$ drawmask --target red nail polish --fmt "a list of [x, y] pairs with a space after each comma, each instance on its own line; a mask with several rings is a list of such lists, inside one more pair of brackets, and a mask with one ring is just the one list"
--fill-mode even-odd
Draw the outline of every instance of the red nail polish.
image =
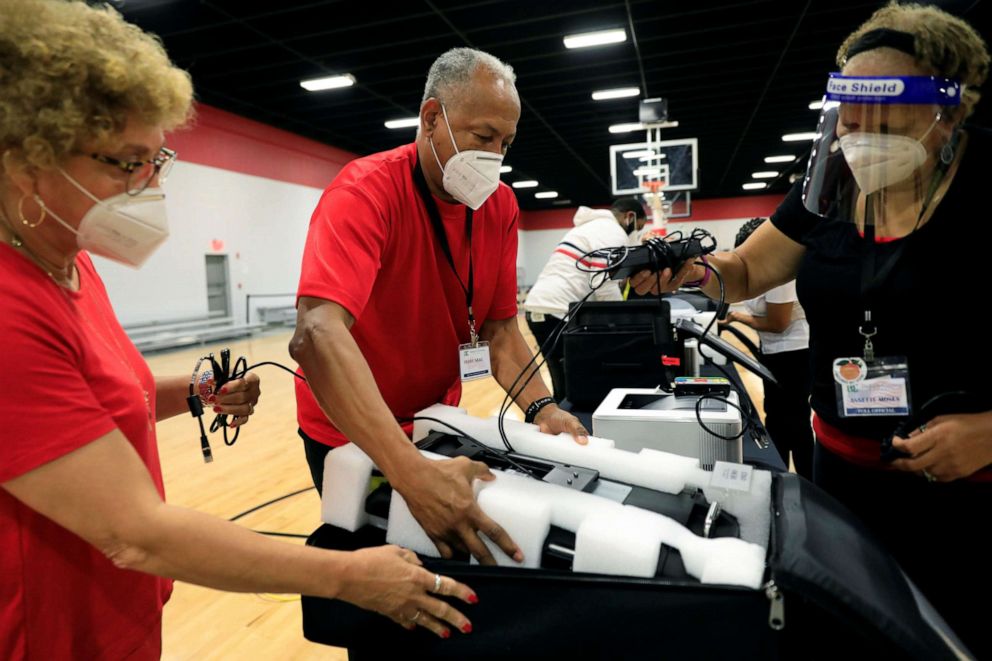
[[477, 595], [473, 593], [468, 596], [468, 600], [470, 604], [475, 604], [479, 603], [479, 599]]
[[221, 413], [222, 411], [221, 407], [217, 406], [216, 405], [213, 409], [215, 413]]
[[216, 400], [216, 396], [212, 394], [207, 398], [208, 403], [214, 403]]
[[468, 634], [472, 632], [473, 628], [471, 623], [466, 623], [461, 629], [462, 633]]
[[226, 394], [227, 392], [227, 386], [223, 386], [220, 390], [219, 392], [222, 394]]
[[448, 630], [446, 629], [441, 632], [441, 638], [446, 639], [450, 638], [451, 634], [452, 633]]

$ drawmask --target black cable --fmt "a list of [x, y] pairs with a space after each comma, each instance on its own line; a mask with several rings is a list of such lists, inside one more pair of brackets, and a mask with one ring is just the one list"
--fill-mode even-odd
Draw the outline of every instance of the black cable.
[[[727, 398], [712, 394], [704, 394], [699, 397], [695, 404], [695, 412], [698, 424], [708, 433], [716, 437], [727, 441], [740, 439], [750, 430], [751, 422], [746, 412], [738, 405], [734, 403]], [[702, 420], [701, 411], [702, 402], [707, 399], [722, 402], [738, 410], [748, 423], [743, 425], [741, 431], [737, 434], [733, 436], [728, 436], [718, 433], [707, 427]]]
[[316, 486], [310, 486], [270, 500], [242, 512], [227, 520], [231, 522], [234, 522], [248, 515], [271, 505], [303, 493], [316, 489]]
[[256, 530], [252, 530], [252, 532], [268, 536], [280, 537], [289, 538], [308, 539], [311, 535], [304, 534], [292, 533], [288, 533], [272, 531]]
[[[726, 301], [725, 283], [719, 271], [709, 264], [701, 260], [694, 263], [696, 265], [701, 265], [713, 273], [718, 280], [720, 292], [719, 304], [717, 310], [722, 310]], [[710, 331], [717, 319], [717, 314], [715, 314], [706, 327], [703, 332], [704, 337]]]
[[505, 460], [519, 470], [537, 479], [541, 479], [534, 471], [518, 463], [507, 454], [490, 447], [451, 424], [443, 420], [428, 416], [415, 416], [411, 418], [398, 419], [398, 421], [416, 421], [420, 420], [436, 422], [444, 425], [479, 448], [499, 454]]
[[[196, 363], [189, 384], [189, 394], [187, 404], [192, 415], [197, 418], [200, 428], [201, 451], [206, 463], [212, 462], [212, 454], [207, 433], [202, 421], [203, 405], [196, 390], [202, 377], [199, 372], [200, 368], [204, 361], [210, 361], [215, 387], [221, 387], [230, 381], [242, 378], [250, 371], [264, 365], [276, 366], [306, 383], [306, 378], [290, 368], [272, 361], [265, 361], [249, 366], [244, 356], [239, 357], [235, 362], [233, 369], [227, 375], [229, 355], [229, 349], [224, 349], [221, 353], [222, 361], [219, 365], [212, 354], [199, 358]], [[241, 429], [240, 425], [236, 427], [233, 437], [229, 437], [228, 432], [230, 428], [227, 419], [227, 414], [217, 414], [209, 427], [211, 434], [221, 429], [225, 446], [232, 446], [237, 442]]]
[[[545, 363], [550, 352], [554, 350], [561, 335], [569, 322], [594, 293], [608, 281], [604, 278], [594, 287], [590, 281], [591, 290], [578, 302], [571, 307], [552, 332], [538, 348], [538, 352], [534, 354], [507, 390], [498, 415], [498, 429], [503, 443], [510, 452], [514, 451], [505, 432], [504, 417], [511, 407], [513, 402], [523, 391]], [[538, 355], [542, 357], [534, 369], [516, 392], [514, 390], [521, 379], [527, 372], [530, 367], [537, 359]]]

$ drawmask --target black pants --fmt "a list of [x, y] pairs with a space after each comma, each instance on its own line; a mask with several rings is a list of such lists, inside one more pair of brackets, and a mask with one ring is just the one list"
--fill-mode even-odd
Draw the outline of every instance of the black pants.
[[992, 484], [961, 481], [932, 484], [912, 473], [866, 469], [849, 463], [816, 443], [814, 455], [814, 482], [843, 503], [872, 530], [949, 625], [979, 659], [992, 659], [988, 596], [992, 590], [992, 571], [988, 546], [980, 541], [986, 537], [992, 503]]
[[[546, 353], [542, 353], [552, 378], [553, 396], [556, 401], [561, 402], [566, 396], [563, 339], [559, 336], [558, 340], [554, 347]], [[545, 315], [544, 321], [533, 321], [531, 312], [527, 312], [526, 318], [529, 329], [534, 336], [539, 348], [542, 347], [558, 326], [561, 320], [551, 315]]]
[[307, 435], [302, 429], [298, 429], [298, 433], [303, 441], [306, 459], [310, 470], [313, 481], [318, 493], [322, 495], [322, 491], [324, 467], [325, 458], [329, 451], [333, 449], [332, 447], [318, 442]]
[[797, 474], [812, 480], [813, 458], [813, 438], [809, 400], [811, 377], [808, 348], [802, 350], [760, 355], [760, 361], [771, 371], [778, 381], [778, 386], [764, 382], [764, 394], [765, 426], [784, 463], [788, 466], [790, 451]]

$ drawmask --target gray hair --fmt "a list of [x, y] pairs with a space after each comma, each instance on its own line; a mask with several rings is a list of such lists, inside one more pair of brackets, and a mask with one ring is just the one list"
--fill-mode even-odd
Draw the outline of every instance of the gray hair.
[[516, 75], [512, 67], [490, 54], [479, 50], [464, 47], [449, 50], [437, 58], [430, 67], [425, 87], [422, 103], [432, 97], [446, 102], [471, 80], [472, 76], [479, 67], [485, 68], [515, 86]]

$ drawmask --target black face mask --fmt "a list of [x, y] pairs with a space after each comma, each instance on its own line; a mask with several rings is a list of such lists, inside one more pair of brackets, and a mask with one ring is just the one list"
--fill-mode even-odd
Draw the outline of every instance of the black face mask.
[[635, 218], [628, 224], [624, 226], [623, 225], [625, 233], [629, 236], [635, 231], [637, 223], [637, 219], [635, 215]]

